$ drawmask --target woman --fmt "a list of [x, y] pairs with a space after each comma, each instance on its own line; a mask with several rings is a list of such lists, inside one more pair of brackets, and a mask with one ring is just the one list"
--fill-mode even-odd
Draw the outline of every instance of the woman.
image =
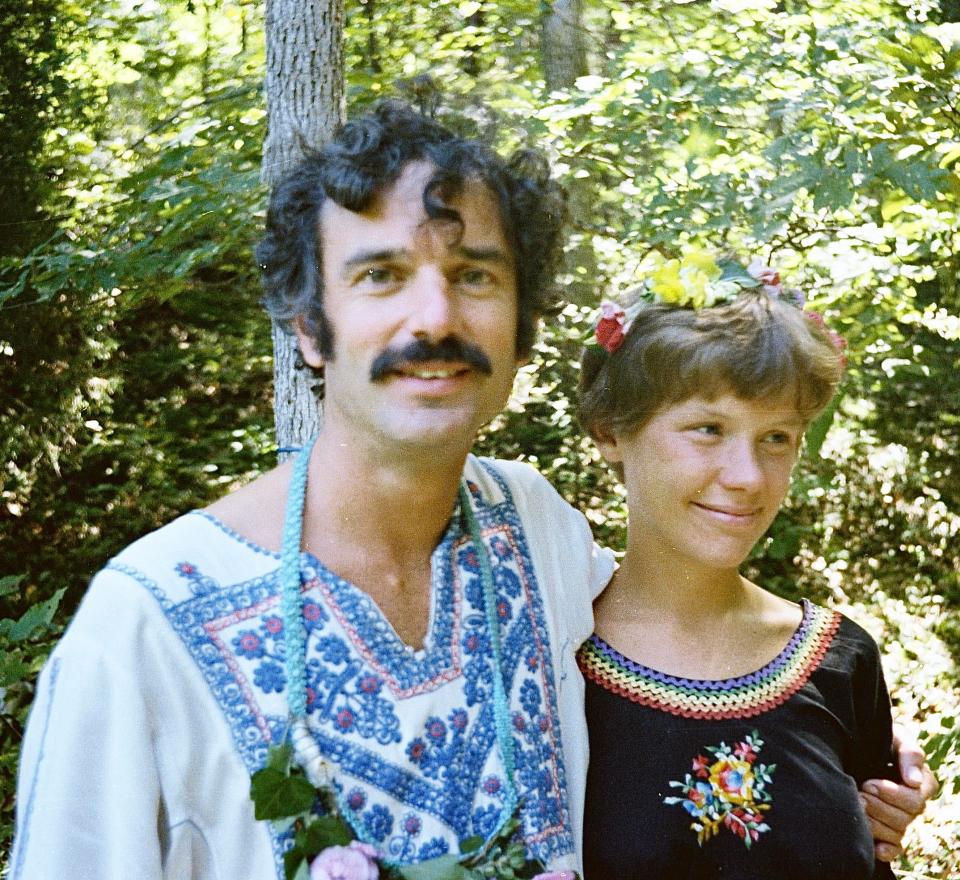
[[669, 877], [842, 878], [892, 877], [889, 866], [878, 862], [856, 790], [866, 778], [890, 776], [891, 716], [876, 644], [859, 626], [831, 610], [779, 598], [740, 575], [739, 567], [771, 523], [784, 499], [805, 429], [830, 401], [843, 369], [842, 348], [816, 315], [804, 313], [773, 270], [755, 263], [746, 270], [694, 253], [683, 261], [660, 262], [625, 311], [605, 303], [596, 348], [585, 355], [580, 416], [606, 458], [619, 472], [627, 489], [630, 521], [626, 554], [612, 584], [595, 605], [596, 632], [578, 656], [586, 677], [591, 757], [586, 806], [585, 867], [587, 880]]

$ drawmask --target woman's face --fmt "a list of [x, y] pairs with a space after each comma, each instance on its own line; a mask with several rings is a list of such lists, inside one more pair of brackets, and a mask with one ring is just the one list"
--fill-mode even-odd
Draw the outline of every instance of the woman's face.
[[629, 435], [612, 437], [597, 443], [608, 462], [622, 463], [630, 516], [631, 547], [718, 569], [737, 569], [772, 522], [786, 494], [805, 424], [790, 394], [777, 399], [745, 400], [729, 394], [711, 399], [696, 396], [659, 410], [641, 429]]

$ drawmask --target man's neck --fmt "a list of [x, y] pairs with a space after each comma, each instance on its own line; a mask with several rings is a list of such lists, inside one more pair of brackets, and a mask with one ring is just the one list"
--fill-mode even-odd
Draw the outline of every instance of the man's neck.
[[345, 443], [334, 435], [321, 432], [315, 446], [309, 467], [303, 536], [305, 549], [335, 542], [341, 545], [357, 542], [369, 547], [373, 544], [392, 548], [399, 555], [430, 553], [441, 538], [453, 509], [468, 449], [436, 451], [430, 454], [395, 455], [389, 458], [357, 444]]
[[362, 447], [342, 443], [334, 436], [321, 434], [311, 455], [301, 547], [315, 555], [329, 570], [365, 591], [378, 606], [404, 643], [414, 646], [423, 644], [430, 616], [433, 551], [441, 540], [454, 507], [467, 449], [453, 453], [437, 450], [429, 456], [412, 454], [387, 460], [367, 453]]

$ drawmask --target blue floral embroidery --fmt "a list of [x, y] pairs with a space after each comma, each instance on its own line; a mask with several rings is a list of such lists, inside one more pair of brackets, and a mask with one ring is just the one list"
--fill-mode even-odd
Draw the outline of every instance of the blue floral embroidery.
[[[421, 860], [449, 850], [468, 836], [492, 833], [502, 805], [503, 784], [490, 703], [493, 669], [476, 554], [455, 513], [450, 528], [433, 555], [434, 587], [430, 629], [423, 651], [414, 653], [403, 645], [369, 596], [329, 572], [308, 553], [301, 556], [305, 624], [308, 635], [308, 719], [321, 750], [339, 767], [345, 802], [373, 841], [401, 861]], [[494, 469], [484, 464], [502, 499], [488, 500], [474, 482], [469, 484], [498, 595], [496, 610], [501, 632], [503, 671], [510, 692], [516, 753], [516, 782], [523, 807], [523, 828], [532, 854], [544, 860], [573, 852], [550, 645], [543, 624], [544, 612], [525, 536], [507, 486]], [[268, 744], [282, 736], [286, 723], [283, 623], [279, 615], [276, 569], [243, 582], [196, 589], [201, 577], [193, 561], [176, 573], [187, 588], [174, 599], [141, 572], [115, 564], [150, 589], [194, 658], [223, 711], [249, 771], [262, 767]], [[442, 709], [419, 719], [406, 703], [436, 693]], [[281, 852], [289, 845], [288, 834], [274, 837], [279, 868]]]
[[240, 631], [238, 636], [234, 637], [232, 641], [234, 648], [238, 655], [251, 659], [262, 658], [265, 654], [265, 650], [264, 643], [259, 634], [250, 630]]
[[367, 813], [362, 816], [363, 823], [367, 830], [378, 843], [382, 843], [392, 831], [394, 819], [388, 808], [380, 804], [373, 806]]
[[418, 852], [417, 861], [423, 861], [447, 854], [449, 851], [449, 844], [444, 840], [440, 838], [433, 838], [421, 847]]
[[380, 695], [384, 683], [378, 676], [364, 672], [364, 667], [359, 661], [352, 659], [347, 644], [340, 638], [332, 635], [323, 637], [316, 642], [320, 658], [310, 659], [307, 664], [308, 699], [307, 704], [308, 718], [320, 719], [321, 726], [345, 732], [356, 732], [362, 737], [384, 745], [401, 740], [400, 723], [392, 703]]
[[183, 578], [189, 582], [191, 591], [194, 595], [205, 595], [220, 589], [220, 585], [214, 580], [204, 575], [198, 570], [196, 566], [188, 562], [180, 562], [175, 567], [176, 572]]
[[253, 680], [255, 684], [267, 693], [281, 693], [284, 689], [286, 681], [284, 667], [279, 664], [272, 661], [266, 661], [255, 670], [253, 676]]

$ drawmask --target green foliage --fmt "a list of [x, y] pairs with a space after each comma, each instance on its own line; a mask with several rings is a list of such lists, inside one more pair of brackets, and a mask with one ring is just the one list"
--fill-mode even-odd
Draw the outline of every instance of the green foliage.
[[9, 608], [15, 605], [16, 592], [24, 580], [26, 575], [9, 575], [0, 578], [0, 682], [0, 788], [0, 802], [5, 820], [0, 828], [0, 848], [7, 849], [12, 832], [8, 818], [13, 808], [17, 745], [32, 696], [32, 682], [38, 673], [54, 640], [63, 629], [54, 617], [66, 590], [62, 588], [46, 599], [37, 602], [15, 617], [5, 616]]
[[255, 804], [255, 815], [258, 820], [283, 818], [301, 813], [309, 809], [315, 798], [314, 787], [303, 776], [294, 776], [273, 767], [264, 767], [252, 776], [251, 796]]
[[70, 40], [80, 17], [79, 9], [58, 0], [29, 0], [22, 4], [5, 4], [0, 11], [0, 121], [5, 136], [0, 141], [0, 204], [5, 205], [3, 221], [0, 225], [0, 255], [23, 254], [49, 234], [52, 223], [42, 210], [54, 195], [54, 181], [59, 174], [55, 161], [44, 150], [47, 134], [63, 117], [71, 113], [65, 68], [72, 54]]

